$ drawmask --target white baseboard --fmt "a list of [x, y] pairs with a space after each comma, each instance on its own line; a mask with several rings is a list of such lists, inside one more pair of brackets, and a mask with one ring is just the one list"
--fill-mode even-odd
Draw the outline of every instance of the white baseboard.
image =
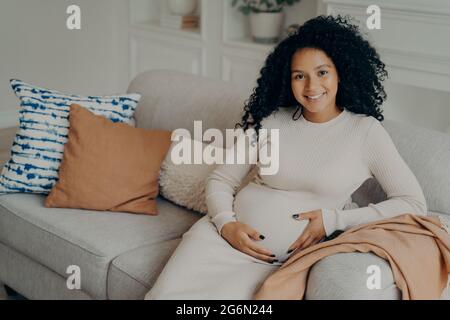
[[19, 118], [19, 110], [10, 109], [8, 110], [1, 110], [0, 113], [0, 129], [15, 127], [19, 125], [18, 116]]

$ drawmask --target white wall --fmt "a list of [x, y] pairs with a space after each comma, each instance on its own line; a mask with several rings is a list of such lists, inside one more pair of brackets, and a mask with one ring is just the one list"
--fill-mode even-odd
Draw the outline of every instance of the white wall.
[[[59, 90], [68, 93], [97, 95], [121, 93], [126, 90], [128, 81], [127, 34], [127, 22], [128, 8], [127, 1], [119, 0], [38, 0], [0, 0], [0, 128], [12, 126], [17, 123], [18, 109], [18, 102], [9, 85], [9, 78], [15, 78], [41, 86]], [[66, 7], [72, 4], [80, 5], [81, 11], [81, 30], [67, 30], [66, 25]]]
[[450, 92], [446, 92], [428, 89], [386, 81], [385, 89], [387, 94], [387, 99], [383, 107], [385, 119], [391, 119], [409, 123], [434, 130], [450, 133]]
[[364, 23], [367, 16], [366, 9], [368, 5], [375, 4], [380, 5], [382, 30], [363, 31], [367, 33], [371, 42], [378, 50], [382, 61], [386, 62], [389, 78], [384, 85], [388, 97], [383, 107], [385, 118], [409, 123], [439, 131], [450, 133], [450, 43], [448, 34], [450, 17], [450, 2], [446, 0], [431, 0], [427, 1], [417, 0], [379, 0], [374, 2], [370, 0], [318, 0], [318, 14], [327, 14], [327, 3], [339, 12], [348, 13]]
[[[128, 41], [128, 0], [0, 0], [0, 128], [17, 125], [18, 101], [9, 86], [9, 78], [16, 78], [45, 87], [53, 88], [65, 92], [83, 94], [104, 94], [123, 93], [127, 88], [129, 76]], [[386, 85], [388, 99], [384, 107], [386, 118], [408, 122], [445, 132], [450, 125], [450, 89], [446, 92], [421, 88], [391, 82]], [[304, 14], [297, 17], [289, 13], [286, 20], [302, 22], [316, 9], [318, 14], [326, 14], [326, 5], [320, 0], [303, 0], [301, 4]], [[78, 4], [82, 11], [82, 31], [68, 31], [65, 26], [67, 16], [66, 9], [69, 4]]]

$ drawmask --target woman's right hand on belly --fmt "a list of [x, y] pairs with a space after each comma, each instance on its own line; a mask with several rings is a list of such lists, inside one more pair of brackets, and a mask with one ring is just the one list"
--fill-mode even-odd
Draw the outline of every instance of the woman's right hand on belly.
[[229, 222], [224, 225], [221, 230], [221, 236], [231, 245], [236, 249], [253, 257], [269, 263], [277, 262], [273, 253], [259, 245], [254, 242], [256, 241], [264, 239], [264, 236], [260, 235], [258, 231], [243, 223], [235, 221], [237, 222]]

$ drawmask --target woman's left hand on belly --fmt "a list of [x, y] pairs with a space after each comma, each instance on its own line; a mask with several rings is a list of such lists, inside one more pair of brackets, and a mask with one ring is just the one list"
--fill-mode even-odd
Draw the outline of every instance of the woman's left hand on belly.
[[301, 220], [309, 219], [310, 221], [306, 227], [303, 232], [293, 244], [289, 248], [288, 253], [298, 249], [302, 250], [321, 241], [326, 235], [323, 222], [322, 213], [322, 209], [307, 212], [294, 214], [293, 217], [294, 219]]

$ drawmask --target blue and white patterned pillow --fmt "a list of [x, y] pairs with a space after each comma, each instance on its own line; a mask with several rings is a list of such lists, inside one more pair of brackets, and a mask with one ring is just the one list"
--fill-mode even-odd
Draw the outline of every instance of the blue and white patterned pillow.
[[15, 137], [11, 152], [11, 158], [5, 165], [0, 176], [0, 194], [21, 192], [30, 193], [39, 193], [48, 194], [58, 179], [58, 172], [64, 149], [64, 145], [67, 141], [69, 124], [68, 117], [71, 104], [76, 103], [86, 108], [95, 114], [103, 116], [115, 122], [123, 122], [133, 125], [134, 121], [133, 117], [135, 109], [141, 96], [137, 94], [129, 94], [113, 96], [84, 96], [65, 94], [54, 90], [50, 90], [38, 87], [13, 79], [11, 83], [12, 88], [21, 102], [19, 117], [19, 129]]

